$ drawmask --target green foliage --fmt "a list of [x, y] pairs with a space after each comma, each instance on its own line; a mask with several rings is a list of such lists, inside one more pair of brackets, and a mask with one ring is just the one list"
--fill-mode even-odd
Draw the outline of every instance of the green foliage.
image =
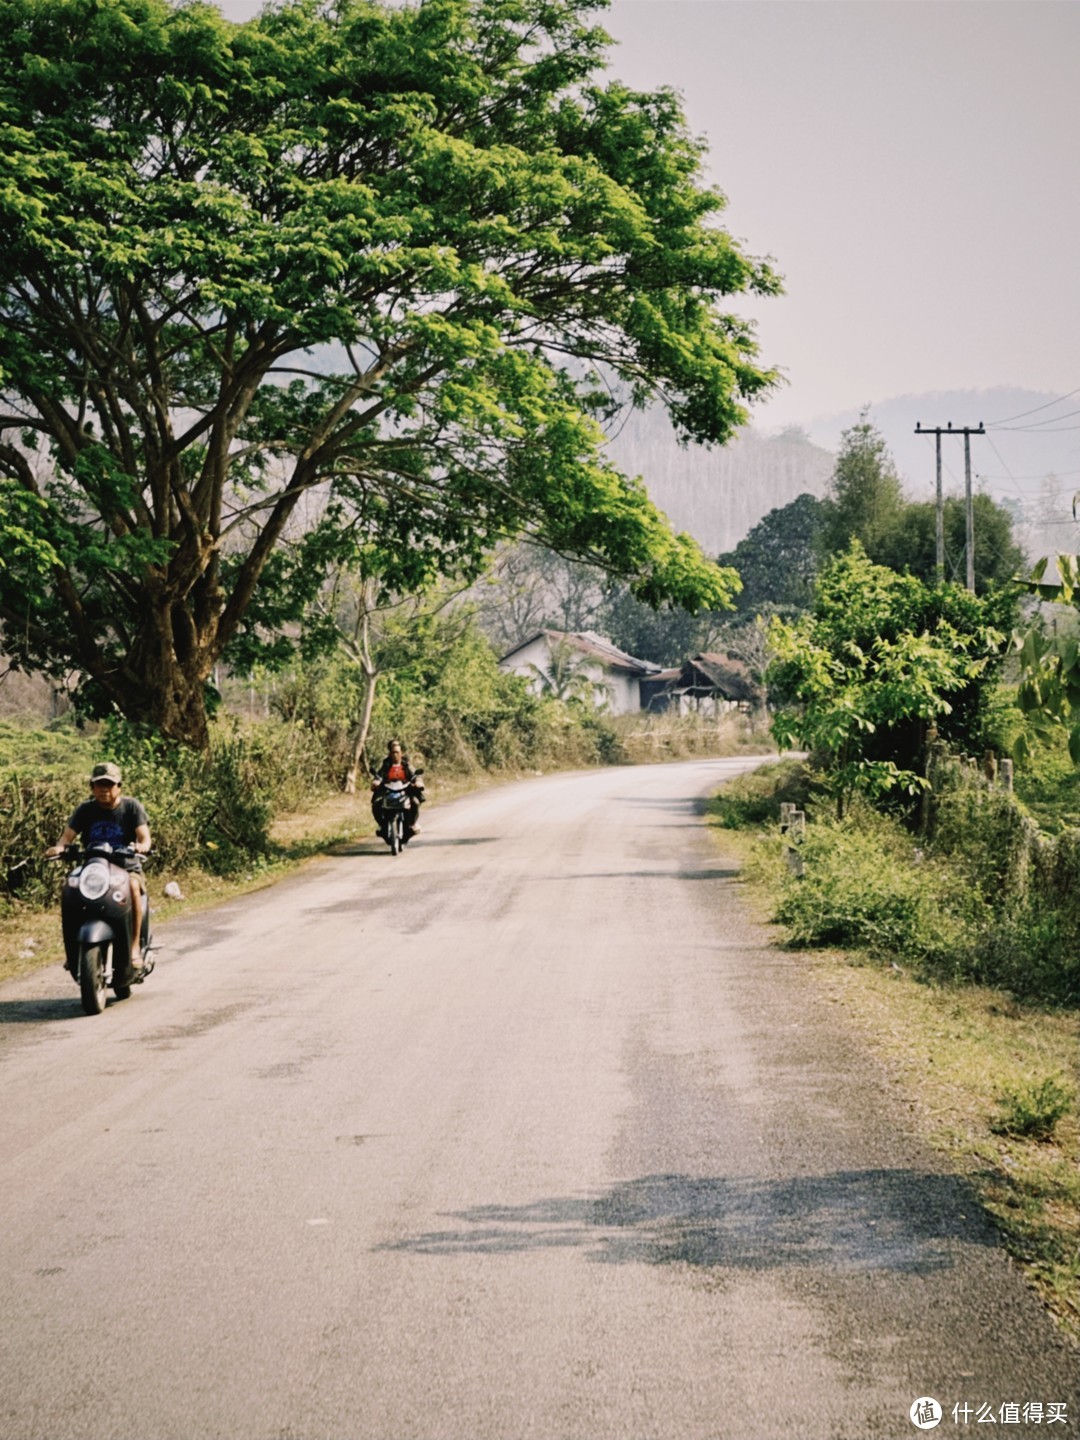
[[726, 783], [713, 802], [712, 811], [723, 828], [737, 830], [754, 829], [779, 823], [781, 803], [790, 803], [803, 810], [821, 793], [821, 785], [806, 762], [795, 759], [785, 759], [753, 770]]
[[823, 818], [811, 825], [801, 851], [805, 868], [802, 877], [787, 880], [775, 917], [789, 927], [793, 943], [806, 946], [856, 947], [877, 954], [949, 971], [965, 948], [965, 932], [980, 908], [949, 869], [917, 860], [913, 844], [900, 828], [884, 818], [862, 810], [841, 824]]
[[[980, 594], [996, 588], [1012, 587], [1024, 563], [1024, 554], [1013, 538], [1013, 520], [1008, 511], [983, 492], [973, 496], [975, 590]], [[906, 503], [896, 519], [884, 528], [870, 554], [872, 559], [900, 572], [908, 571], [930, 584], [936, 581], [936, 504], [932, 501]], [[947, 496], [943, 504], [943, 530], [946, 579], [962, 584], [966, 573], [966, 505], [961, 497]]]
[[[1018, 759], [1025, 760], [1032, 754], [1032, 736], [1046, 740], [1057, 730], [1067, 731], [1069, 752], [1074, 764], [1080, 765], [1080, 640], [1071, 626], [1048, 633], [1044, 623], [1037, 621], [1026, 630], [1014, 635], [1014, 646], [1019, 655], [1021, 668], [1018, 702], [1028, 721], [1028, 730], [1019, 736], [1015, 749]], [[1058, 555], [1054, 561], [1059, 577], [1057, 584], [1043, 580], [1050, 561], [1047, 556], [1038, 562], [1025, 588], [1043, 600], [1080, 610], [1080, 556]]]
[[788, 613], [806, 609], [812, 602], [814, 581], [820, 564], [821, 532], [829, 506], [809, 494], [803, 494], [787, 505], [771, 510], [732, 551], [720, 556], [717, 563], [736, 569], [744, 586], [738, 597], [736, 608], [740, 615], [777, 612]]
[[125, 790], [140, 799], [149, 813], [157, 865], [182, 870], [196, 866], [214, 874], [227, 874], [248, 868], [270, 852], [269, 827], [273, 815], [272, 794], [282, 801], [281, 786], [287, 783], [289, 757], [295, 765], [303, 762], [295, 746], [291, 757], [282, 754], [283, 746], [269, 743], [267, 729], [245, 737], [229, 725], [216, 727], [206, 752], [159, 739], [142, 727], [115, 720], [105, 726], [101, 748], [122, 766]]
[[774, 719], [774, 734], [781, 748], [807, 748], [819, 757], [842, 804], [856, 789], [877, 799], [896, 791], [911, 796], [925, 787], [922, 752], [931, 721], [948, 740], [972, 742], [981, 739], [989, 688], [1000, 665], [1001, 632], [995, 628], [996, 603], [952, 586], [933, 587], [871, 563], [857, 540], [848, 551], [826, 566], [818, 580], [812, 612], [789, 622], [775, 617], [769, 631], [775, 658], [767, 673], [770, 687], [786, 706]]
[[1000, 1114], [991, 1125], [992, 1131], [998, 1134], [1040, 1140], [1051, 1138], [1058, 1122], [1074, 1108], [1073, 1090], [1058, 1077], [1048, 1076], [1037, 1082], [1032, 1081], [1025, 1085], [1004, 1091], [999, 1098]]
[[778, 278], [716, 223], [724, 197], [703, 183], [702, 156], [672, 92], [642, 93], [599, 80], [607, 37], [592, 23], [598, 0], [345, 0], [331, 7], [287, 0], [236, 26], [210, 6], [135, 0], [7, 0], [0, 35], [0, 613], [7, 652], [31, 669], [85, 676], [85, 708], [148, 719], [172, 739], [206, 745], [206, 687], [217, 665], [284, 664], [290, 634], [333, 566], [352, 556], [392, 594], [412, 593], [445, 574], [476, 577], [495, 542], [525, 532], [624, 577], [639, 600], [694, 610], [727, 608], [739, 582], [670, 529], [641, 484], [605, 459], [603, 431], [617, 393], [635, 405], [662, 398], [680, 436], [715, 444], [728, 440], [775, 377], [758, 363], [752, 325], [720, 308], [727, 295], [777, 292]]
[[[368, 754], [379, 754], [388, 736], [400, 736], [413, 756], [443, 773], [542, 768], [570, 764], [589, 764], [615, 756], [617, 745], [605, 720], [579, 704], [567, 703], [571, 696], [534, 695], [524, 678], [499, 671], [494, 651], [468, 610], [457, 610], [401, 615], [383, 630], [376, 648], [380, 675], [371, 718]], [[327, 757], [328, 770], [339, 780], [350, 762], [355, 718], [362, 700], [362, 677], [348, 656], [339, 653], [293, 669], [278, 683], [274, 706], [291, 725], [301, 725]]]
[[654, 608], [635, 598], [628, 588], [622, 587], [608, 600], [597, 626], [616, 646], [637, 658], [667, 667], [679, 665], [688, 657], [707, 648], [717, 622], [715, 611], [696, 615], [668, 606]]
[[533, 695], [525, 678], [499, 671], [493, 650], [473, 625], [445, 644], [417, 648], [414, 665], [393, 671], [377, 696], [372, 728], [375, 735], [397, 734], [407, 739], [408, 747], [435, 769], [544, 768], [554, 765], [596, 763], [607, 744], [607, 728], [588, 708], [568, 703], [569, 695]]
[[1054, 834], [1068, 828], [1080, 828], [1080, 768], [1074, 764], [1068, 752], [1066, 730], [1058, 729], [1049, 735], [1029, 737], [1023, 762], [1015, 767], [1015, 794], [1045, 833]]
[[[844, 434], [828, 497], [821, 505], [813, 543], [826, 555], [840, 555], [856, 538], [874, 563], [914, 575], [928, 584], [936, 584], [936, 503], [907, 501], [883, 437], [865, 418]], [[981, 594], [1006, 588], [1014, 593], [1014, 580], [1025, 558], [1013, 535], [1013, 519], [1008, 510], [983, 493], [973, 495], [975, 550], [975, 590]], [[943, 501], [944, 579], [962, 584], [966, 573], [966, 505], [962, 497], [948, 496]]]
[[865, 419], [865, 412], [859, 423], [844, 432], [827, 500], [823, 503], [820, 524], [820, 542], [826, 555], [837, 555], [847, 551], [853, 541], [858, 541], [864, 550], [876, 559], [882, 537], [894, 529], [906, 509], [900, 480], [883, 438], [874, 426]]
[[[933, 831], [917, 848], [900, 821], [874, 812], [857, 800], [842, 823], [815, 815], [801, 847], [802, 875], [793, 875], [777, 862], [766, 872], [779, 894], [777, 917], [789, 926], [795, 944], [860, 948], [915, 969], [920, 976], [950, 983], [971, 982], [1005, 989], [1023, 1000], [1050, 1007], [1080, 1005], [1080, 829], [1054, 837], [1042, 836], [1011, 795], [991, 785], [971, 769], [950, 761], [934, 765]], [[735, 822], [753, 812], [737, 791], [731, 802]], [[767, 794], [771, 783], [766, 773], [758, 782]], [[808, 793], [803, 806], [813, 808], [813, 795]]]

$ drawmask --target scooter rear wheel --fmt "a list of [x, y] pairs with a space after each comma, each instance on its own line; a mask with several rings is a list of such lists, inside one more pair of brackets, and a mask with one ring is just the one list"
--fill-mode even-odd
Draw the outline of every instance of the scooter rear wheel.
[[102, 1014], [106, 1003], [105, 966], [105, 947], [98, 945], [83, 946], [79, 962], [79, 979], [82, 1007], [88, 1015]]

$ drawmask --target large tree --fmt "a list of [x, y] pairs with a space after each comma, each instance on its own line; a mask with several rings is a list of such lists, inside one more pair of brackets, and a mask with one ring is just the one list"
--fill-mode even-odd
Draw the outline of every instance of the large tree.
[[741, 615], [753, 616], [760, 612], [790, 612], [808, 608], [813, 598], [813, 587], [821, 556], [820, 534], [826, 507], [810, 493], [803, 493], [787, 505], [770, 510], [732, 551], [719, 556], [719, 564], [736, 568], [744, 585], [736, 605]]
[[871, 557], [876, 557], [882, 536], [899, 521], [905, 507], [902, 486], [884, 438], [863, 412], [858, 423], [843, 432], [836, 464], [821, 514], [820, 543], [825, 554], [831, 556], [843, 554], [856, 539]]
[[640, 598], [711, 609], [728, 603], [737, 582], [669, 529], [643, 490], [604, 459], [601, 425], [615, 402], [662, 398], [682, 437], [723, 443], [773, 376], [759, 365], [751, 325], [717, 308], [720, 296], [779, 289], [769, 265], [750, 259], [716, 222], [724, 197], [701, 183], [701, 145], [688, 134], [676, 97], [597, 82], [607, 37], [591, 21], [599, 0], [287, 1], [238, 26], [204, 4], [171, 6], [163, 0], [6, 0], [0, 36], [0, 612], [4, 647], [22, 666], [82, 673], [90, 698], [197, 744], [206, 737], [205, 682], [233, 646], [247, 659], [298, 615], [345, 537], [393, 591], [407, 591], [441, 572], [476, 573], [495, 540], [521, 532], [629, 577]]
[[[1014, 538], [1012, 517], [1007, 509], [984, 492], [973, 495], [975, 589], [977, 593], [1005, 586], [1015, 586], [1015, 581], [1024, 564], [1024, 555]], [[936, 504], [932, 501], [908, 503], [879, 536], [871, 555], [875, 561], [899, 571], [905, 570], [932, 584], [936, 578]], [[962, 582], [966, 567], [966, 505], [962, 496], [947, 496], [943, 503], [943, 529], [946, 579]]]

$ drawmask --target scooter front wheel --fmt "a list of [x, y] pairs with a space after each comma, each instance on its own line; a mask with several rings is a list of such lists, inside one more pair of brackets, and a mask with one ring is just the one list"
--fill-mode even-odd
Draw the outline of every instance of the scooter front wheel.
[[86, 1014], [93, 1015], [102, 1013], [106, 1003], [105, 964], [105, 948], [100, 945], [87, 945], [82, 948], [79, 961], [79, 981], [82, 1005]]

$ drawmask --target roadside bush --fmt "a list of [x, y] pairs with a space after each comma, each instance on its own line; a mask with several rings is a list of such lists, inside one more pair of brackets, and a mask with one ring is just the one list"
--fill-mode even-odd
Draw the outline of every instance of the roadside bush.
[[[822, 817], [809, 826], [801, 852], [804, 873], [796, 877], [781, 864], [781, 850], [772, 842], [776, 864], [757, 863], [757, 874], [780, 893], [775, 917], [789, 927], [794, 945], [855, 947], [916, 967], [925, 977], [951, 982], [966, 981], [1005, 989], [1029, 1002], [1052, 1006], [1080, 1005], [1080, 830], [1042, 837], [1008, 794], [971, 781], [943, 800], [931, 845], [923, 854], [899, 821], [858, 806], [844, 822]], [[770, 781], [781, 779], [766, 771], [737, 783], [745, 790], [758, 785], [763, 795], [740, 797], [734, 784], [726, 788], [716, 808], [728, 807], [730, 824], [772, 821]]]
[[758, 828], [779, 823], [781, 803], [791, 803], [804, 810], [810, 810], [824, 791], [823, 784], [804, 760], [789, 758], [765, 765], [726, 783], [713, 802], [713, 813], [724, 828], [737, 830]]
[[1007, 791], [982, 784], [981, 778], [953, 762], [933, 767], [934, 796], [929, 844], [936, 855], [946, 856], [991, 907], [1000, 910], [1027, 892], [1033, 845], [1037, 843], [1037, 828]]
[[976, 918], [979, 905], [948, 870], [920, 859], [899, 825], [861, 810], [846, 823], [824, 820], [810, 826], [802, 849], [803, 875], [786, 879], [775, 917], [790, 928], [792, 943], [805, 946], [849, 946], [934, 967], [937, 971], [953, 969], [965, 948], [964, 933]]
[[1015, 906], [1011, 912], [992, 921], [969, 947], [964, 966], [964, 976], [975, 982], [1005, 989], [1023, 999], [1053, 1006], [1075, 1006], [1080, 1004], [1080, 957], [1075, 929], [1070, 932], [1058, 912], [1041, 910], [1029, 901]]
[[998, 1097], [999, 1114], [989, 1127], [996, 1134], [1039, 1140], [1051, 1139], [1058, 1122], [1073, 1109], [1073, 1092], [1059, 1077], [1049, 1076], [1038, 1082], [1033, 1081], [1019, 1088], [1005, 1091]]

